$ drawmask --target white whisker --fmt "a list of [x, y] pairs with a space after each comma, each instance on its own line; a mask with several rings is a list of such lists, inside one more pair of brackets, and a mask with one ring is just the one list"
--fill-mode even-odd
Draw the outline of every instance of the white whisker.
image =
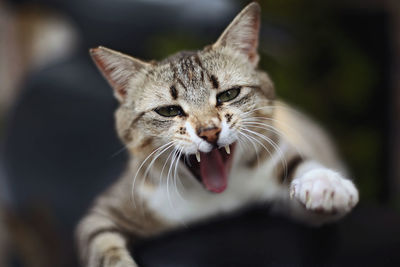
[[[244, 122], [243, 125], [248, 127], [252, 127], [262, 129], [273, 132], [274, 133], [281, 137], [281, 138], [286, 139], [286, 138], [285, 134], [280, 131], [275, 127], [274, 126], [263, 123], [255, 122]], [[304, 156], [300, 150], [296, 145], [292, 144], [292, 145], [296, 150], [300, 157], [304, 158]]]
[[298, 111], [294, 109], [284, 105], [266, 105], [268, 106], [264, 106], [256, 108], [246, 112], [242, 113], [242, 115], [246, 115], [254, 112], [260, 110], [269, 109], [273, 109], [278, 108], [283, 109], [290, 112], [294, 113], [303, 117], [304, 115]]
[[[174, 142], [167, 147], [166, 147], [160, 152], [155, 155], [154, 156], [153, 160], [150, 163], [146, 169], [145, 173], [143, 177], [143, 179], [141, 183], [141, 187], [143, 188], [143, 184], [144, 185], [147, 178], [147, 176], [149, 172], [150, 171], [152, 166], [159, 157], [169, 149], [175, 145], [175, 143]], [[142, 206], [145, 203], [141, 202]], [[169, 157], [168, 157], [166, 161], [167, 162]], [[170, 153], [169, 156], [171, 153], [170, 151]], [[143, 208], [142, 210], [144, 210]]]
[[124, 151], [127, 150], [127, 146], [124, 145], [123, 147], [119, 149], [110, 156], [110, 159], [115, 157]]
[[[150, 153], [141, 164], [135, 174], [132, 184], [131, 197], [134, 208], [136, 208], [135, 200], [134, 195], [135, 189], [135, 185], [137, 177], [140, 171], [149, 158], [159, 151], [167, 147], [167, 150], [171, 145], [172, 147], [173, 142], [171, 141], [161, 146]], [[165, 150], [163, 150], [162, 154]]]
[[180, 194], [177, 183], [177, 181], [178, 179], [181, 185], [183, 184], [180, 182], [179, 175], [177, 171], [179, 163], [182, 153], [182, 149], [183, 151], [182, 147], [178, 152], [178, 159], [175, 164], [174, 175], [174, 184], [176, 191], [178, 195], [182, 201], [185, 201], [181, 194]]
[[[286, 177], [287, 173], [287, 162], [284, 156], [282, 151], [276, 143], [272, 140], [266, 136], [259, 133], [246, 128], [242, 128], [242, 130], [244, 130], [252, 134], [257, 136], [270, 144], [275, 150], [278, 153], [283, 165], [285, 177]], [[262, 144], [261, 141], [260, 144]]]
[[[301, 142], [307, 143], [307, 142], [301, 133], [300, 135], [299, 132], [294, 130], [293, 127], [292, 127], [286, 123], [280, 121], [272, 118], [260, 117], [251, 117], [249, 118], [241, 120], [243, 121], [243, 124], [246, 123], [254, 122], [263, 123], [264, 121], [265, 120], [274, 122], [279, 124], [286, 128], [288, 129], [286, 130], [293, 132], [295, 136], [301, 140]], [[300, 155], [302, 158], [303, 156], [303, 155], [301, 151], [295, 144], [291, 143], [291, 144], [297, 151]], [[279, 131], [286, 139], [286, 135], [280, 131], [275, 127], [269, 124], [265, 124], [263, 125], [268, 125], [268, 127], [274, 127], [276, 131]]]
[[[259, 144], [263, 148], [268, 152], [271, 157], [272, 155], [272, 154], [268, 148], [261, 142], [256, 138], [255, 137], [248, 134], [246, 134], [242, 132], [241, 133], [242, 135], [246, 137], [250, 139], [248, 140], [252, 140]], [[241, 128], [242, 130], [246, 130], [245, 128]], [[258, 158], [258, 154], [257, 152], [257, 156]], [[253, 142], [252, 142], [253, 144], [255, 143]]]
[[251, 137], [241, 131], [239, 130], [238, 129], [238, 133], [244, 137], [248, 141], [251, 143], [254, 149], [256, 155], [257, 161], [257, 166], [259, 166], [259, 157], [257, 149], [255, 143], [249, 138]]
[[169, 188], [169, 182], [170, 182], [172, 166], [173, 166], [176, 159], [177, 150], [175, 149], [174, 149], [171, 160], [167, 175], [166, 188], [167, 186], [167, 195], [168, 201], [172, 209], [173, 210], [174, 210], [173, 203], [172, 204]]

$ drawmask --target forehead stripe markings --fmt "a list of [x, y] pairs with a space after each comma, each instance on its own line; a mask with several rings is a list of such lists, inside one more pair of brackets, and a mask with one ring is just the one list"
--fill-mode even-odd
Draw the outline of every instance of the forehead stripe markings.
[[170, 93], [173, 99], [176, 100], [178, 97], [178, 93], [174, 85], [170, 86]]
[[181, 79], [177, 77], [176, 79], [177, 81], [185, 90], [186, 92], [188, 90], [186, 86]]
[[207, 76], [210, 77], [210, 76], [205, 68], [204, 68], [200, 58], [198, 54], [196, 53], [197, 54], [193, 55], [194, 62], [200, 67], [201, 71], [200, 73], [201, 77], [201, 82], [204, 82], [204, 72], [206, 72]]
[[204, 68], [200, 59], [198, 55], [199, 54], [195, 54], [193, 57], [195, 62], [197, 63], [200, 68], [204, 70]]
[[219, 87], [219, 83], [217, 78], [213, 75], [211, 75], [210, 78], [210, 80], [212, 84], [214, 89], [218, 89]]

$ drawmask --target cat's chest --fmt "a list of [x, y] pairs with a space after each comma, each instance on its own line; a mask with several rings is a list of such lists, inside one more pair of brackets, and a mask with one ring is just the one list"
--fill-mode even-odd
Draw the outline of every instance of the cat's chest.
[[209, 192], [201, 184], [197, 182], [188, 189], [173, 181], [159, 186], [157, 190], [150, 192], [142, 191], [141, 195], [146, 200], [147, 206], [161, 218], [172, 224], [183, 224], [191, 222], [224, 213], [230, 212], [253, 202], [265, 201], [277, 198], [281, 193], [281, 187], [277, 184], [274, 176], [273, 167], [268, 162], [259, 167], [251, 169], [237, 168], [232, 170], [228, 182], [228, 188], [223, 192], [218, 194]]

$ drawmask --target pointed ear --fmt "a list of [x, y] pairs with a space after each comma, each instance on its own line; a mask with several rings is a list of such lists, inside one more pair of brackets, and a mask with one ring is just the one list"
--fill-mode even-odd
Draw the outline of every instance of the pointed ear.
[[127, 86], [130, 80], [143, 69], [151, 65], [150, 64], [139, 60], [116, 51], [103, 47], [97, 47], [89, 50], [91, 56], [98, 68], [114, 90], [114, 93], [117, 99], [121, 102], [125, 99], [127, 92]]
[[225, 30], [214, 45], [213, 44], [212, 48], [225, 47], [230, 47], [239, 52], [247, 56], [250, 61], [254, 66], [257, 65], [259, 58], [257, 51], [258, 47], [259, 32], [260, 24], [260, 7], [258, 3], [252, 2], [243, 9], [235, 18]]

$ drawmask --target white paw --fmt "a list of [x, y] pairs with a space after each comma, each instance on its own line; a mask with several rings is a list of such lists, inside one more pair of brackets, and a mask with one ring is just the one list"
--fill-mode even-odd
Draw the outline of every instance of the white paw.
[[296, 199], [305, 205], [306, 209], [317, 212], [328, 213], [346, 213], [352, 209], [358, 202], [358, 191], [354, 185], [350, 180], [344, 178], [339, 174], [331, 170], [320, 168], [322, 169], [317, 169], [306, 172], [303, 176], [292, 181], [290, 188], [290, 197]]
[[[109, 267], [137, 267], [137, 265], [129, 254], [129, 252], [124, 249], [118, 248], [114, 249], [109, 249], [103, 257], [101, 261], [102, 265], [100, 266]], [[98, 265], [94, 265], [92, 266], [96, 266]]]

